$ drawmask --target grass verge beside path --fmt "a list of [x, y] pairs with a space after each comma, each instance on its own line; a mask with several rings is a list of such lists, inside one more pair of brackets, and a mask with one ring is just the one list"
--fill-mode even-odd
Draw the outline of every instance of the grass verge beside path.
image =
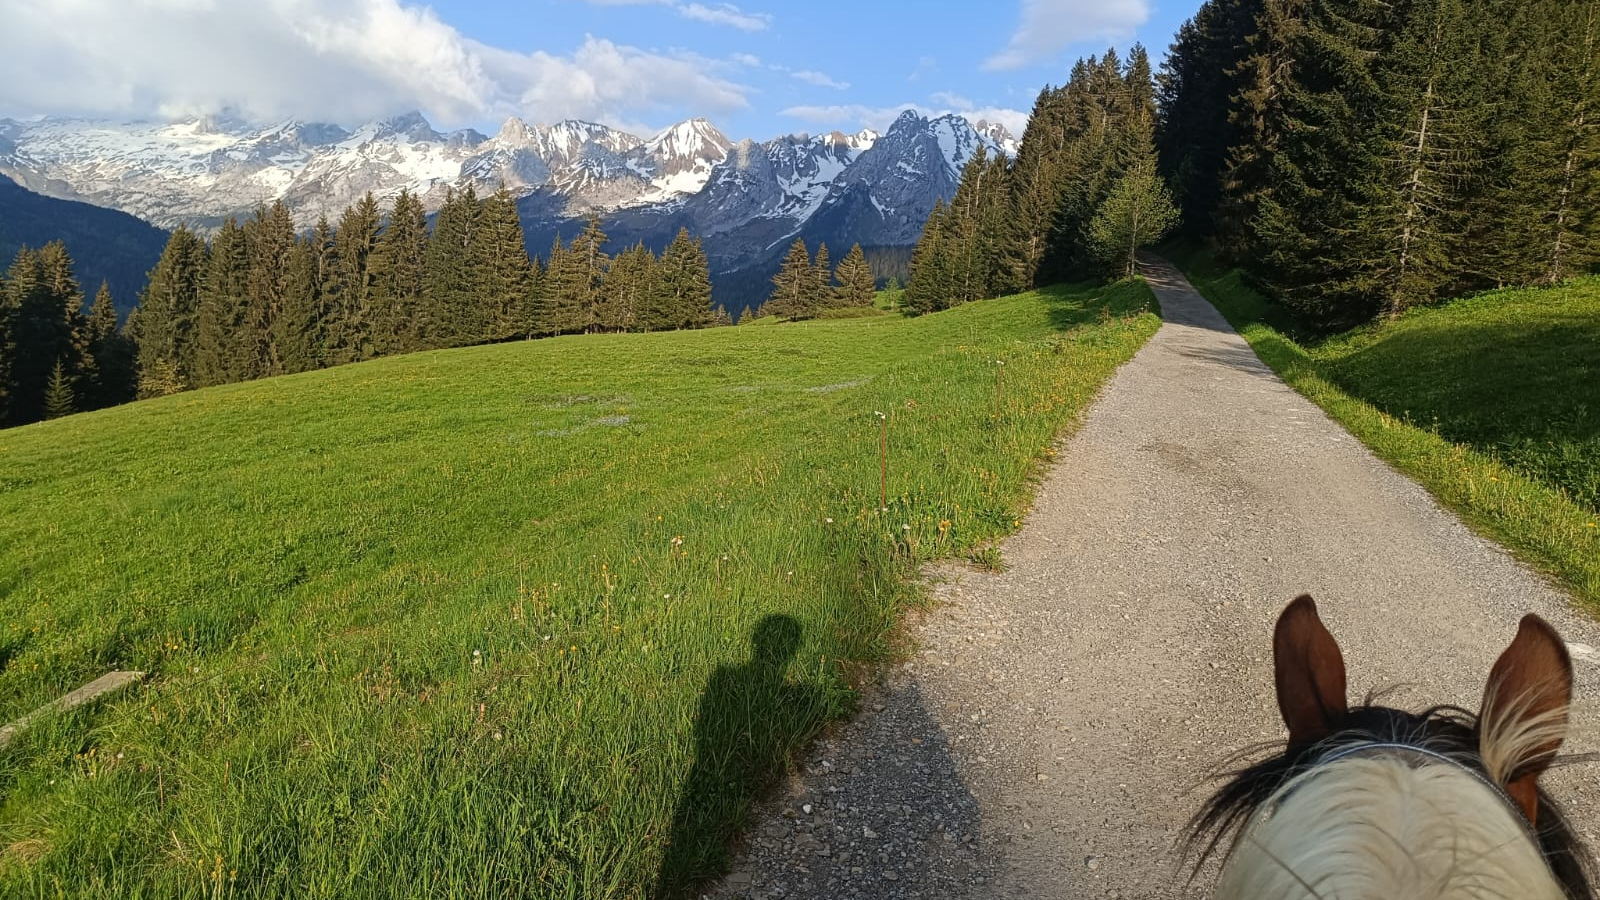
[[1398, 320], [1319, 340], [1292, 336], [1293, 320], [1247, 285], [1238, 271], [1221, 269], [1209, 256], [1192, 248], [1167, 247], [1168, 256], [1240, 332], [1262, 360], [1391, 465], [1420, 483], [1475, 528], [1566, 585], [1591, 612], [1600, 613], [1600, 403], [1600, 282], [1590, 279], [1568, 288], [1495, 292], [1409, 313]]
[[[0, 432], [0, 723], [115, 668], [148, 671], [145, 683], [111, 700], [42, 721], [0, 754], [0, 897], [437, 897], [640, 898], [674, 893], [723, 866], [723, 849], [765, 779], [852, 702], [852, 679], [889, 656], [891, 635], [926, 559], [971, 552], [1017, 527], [1037, 464], [1104, 382], [1158, 327], [1147, 287], [1137, 282], [1102, 289], [1066, 288], [971, 304], [937, 315], [647, 335], [579, 337], [420, 354], [175, 396]], [[880, 510], [880, 412], [889, 422], [887, 510]]]

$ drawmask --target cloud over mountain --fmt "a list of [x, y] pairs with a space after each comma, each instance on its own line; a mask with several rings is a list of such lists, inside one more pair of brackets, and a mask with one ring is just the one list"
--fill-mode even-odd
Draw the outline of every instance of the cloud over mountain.
[[992, 71], [1012, 70], [1035, 64], [1052, 62], [1070, 45], [1088, 41], [1115, 41], [1128, 39], [1136, 27], [1150, 19], [1151, 7], [1149, 0], [1022, 0], [1021, 20], [1007, 47], [985, 61], [983, 68]]
[[[710, 115], [747, 108], [749, 88], [727, 78], [726, 67], [685, 53], [658, 53], [589, 36], [569, 54], [513, 52], [467, 38], [425, 6], [382, 0], [7, 0], [0, 38], [0, 108], [13, 113], [184, 116], [230, 109], [255, 120], [293, 116], [353, 123], [418, 107], [448, 125], [519, 115], [547, 122], [570, 117], [629, 123], [662, 118], [686, 107]], [[705, 6], [712, 18], [734, 16], [736, 7]]]

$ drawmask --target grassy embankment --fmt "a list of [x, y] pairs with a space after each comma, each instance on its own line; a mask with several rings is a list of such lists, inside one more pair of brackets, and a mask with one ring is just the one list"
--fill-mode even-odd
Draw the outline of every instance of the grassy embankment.
[[1313, 337], [1297, 332], [1292, 316], [1251, 289], [1236, 271], [1224, 270], [1193, 248], [1167, 248], [1199, 291], [1218, 306], [1267, 364], [1392, 465], [1422, 484], [1476, 528], [1568, 586], [1592, 611], [1600, 611], [1600, 279], [1590, 278], [1557, 288], [1493, 291], [1431, 308], [1414, 309], [1398, 319], [1331, 336]]
[[[1063, 289], [968, 305], [939, 315], [636, 336], [591, 336], [421, 354], [187, 394], [0, 432], [0, 723], [114, 668], [148, 671], [144, 685], [92, 707], [47, 719], [0, 754], [0, 897], [642, 897], [713, 872], [760, 782], [851, 703], [851, 680], [889, 655], [898, 615], [917, 598], [915, 571], [928, 558], [973, 552], [1017, 526], [1037, 463], [1111, 372], [1156, 329], [1147, 289], [1141, 284]], [[880, 511], [879, 412], [889, 420], [887, 511]]]

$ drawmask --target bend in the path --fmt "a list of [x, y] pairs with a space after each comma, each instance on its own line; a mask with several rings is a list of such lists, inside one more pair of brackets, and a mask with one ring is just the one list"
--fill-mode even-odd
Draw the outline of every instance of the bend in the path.
[[[1267, 648], [1272, 622], [1287, 599], [1311, 591], [1346, 651], [1352, 692], [1402, 685], [1391, 702], [1415, 706], [1447, 701], [1475, 708], [1485, 675], [1524, 611], [1540, 612], [1578, 646], [1574, 751], [1600, 747], [1600, 658], [1600, 627], [1573, 612], [1562, 595], [1456, 520], [1419, 487], [1390, 469], [1265, 367], [1218, 313], [1166, 262], [1148, 258], [1144, 270], [1163, 307], [1164, 327], [1111, 381], [1045, 480], [1023, 529], [1003, 548], [1010, 568], [998, 576], [948, 569], [936, 591], [945, 602], [918, 627], [919, 654], [891, 675], [873, 710], [818, 748], [806, 771], [758, 827], [733, 895], [769, 897], [1185, 897], [1205, 894], [1178, 876], [1173, 846], [1201, 796], [1192, 790], [1205, 772], [1238, 747], [1279, 737]], [[1568, 771], [1551, 779], [1582, 831], [1600, 844], [1600, 782], [1591, 771]]]

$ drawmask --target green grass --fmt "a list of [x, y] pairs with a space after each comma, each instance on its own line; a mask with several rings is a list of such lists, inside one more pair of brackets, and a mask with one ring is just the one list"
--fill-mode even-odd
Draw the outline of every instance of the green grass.
[[[144, 685], [92, 707], [47, 719], [0, 754], [0, 897], [490, 897], [631, 898], [674, 893], [723, 866], [724, 849], [762, 785], [829, 721], [850, 710], [855, 682], [894, 654], [898, 615], [919, 598], [915, 572], [926, 559], [970, 553], [1016, 528], [1039, 461], [1111, 372], [1156, 329], [1146, 286], [1136, 282], [1099, 290], [1064, 289], [972, 304], [939, 315], [631, 336], [592, 336], [429, 353], [187, 394], [0, 432], [0, 723], [114, 668], [149, 671]], [[889, 420], [887, 511], [879, 510], [879, 412]]]
[[1236, 270], [1224, 270], [1192, 246], [1167, 248], [1197, 288], [1227, 316], [1266, 363], [1391, 464], [1418, 481], [1473, 525], [1570, 587], [1592, 610], [1600, 610], [1600, 279], [1587, 279], [1559, 288], [1495, 291], [1408, 313], [1397, 319], [1318, 339], [1297, 331], [1289, 315], [1251, 289]]

